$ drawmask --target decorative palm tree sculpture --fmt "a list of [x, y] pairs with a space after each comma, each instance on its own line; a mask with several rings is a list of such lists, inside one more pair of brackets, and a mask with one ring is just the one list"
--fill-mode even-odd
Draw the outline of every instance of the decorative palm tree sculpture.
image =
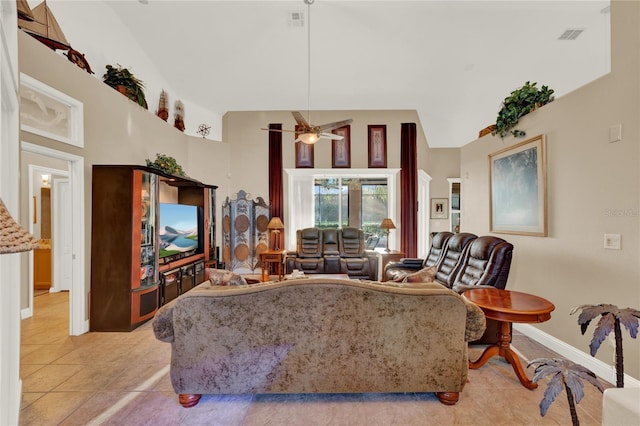
[[552, 376], [545, 390], [543, 398], [540, 404], [540, 409], [541, 417], [545, 415], [550, 406], [563, 389], [566, 391], [573, 425], [578, 426], [579, 422], [575, 406], [584, 396], [582, 379], [588, 381], [602, 392], [605, 390], [594, 373], [582, 366], [565, 359], [551, 358], [538, 358], [531, 361], [528, 365], [528, 367], [535, 365], [535, 373], [532, 380], [534, 383], [547, 376]]
[[616, 386], [620, 388], [624, 387], [624, 377], [623, 354], [621, 324], [623, 324], [632, 338], [637, 338], [639, 323], [640, 311], [632, 308], [619, 309], [616, 305], [606, 304], [601, 304], [597, 305], [582, 305], [575, 308], [569, 314], [573, 314], [578, 311], [582, 311], [579, 316], [578, 323], [581, 327], [581, 331], [583, 335], [592, 320], [599, 315], [602, 316], [597, 325], [589, 346], [591, 355], [594, 356], [602, 343], [612, 330], [614, 331], [615, 341]]

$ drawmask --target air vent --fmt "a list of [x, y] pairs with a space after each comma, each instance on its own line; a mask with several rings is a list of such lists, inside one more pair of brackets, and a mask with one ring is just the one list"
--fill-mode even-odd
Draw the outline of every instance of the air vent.
[[575, 40], [584, 30], [584, 28], [575, 28], [571, 29], [572, 28], [565, 30], [563, 34], [557, 39], [561, 40]]
[[300, 11], [294, 11], [289, 13], [289, 26], [296, 27], [304, 27], [304, 13]]

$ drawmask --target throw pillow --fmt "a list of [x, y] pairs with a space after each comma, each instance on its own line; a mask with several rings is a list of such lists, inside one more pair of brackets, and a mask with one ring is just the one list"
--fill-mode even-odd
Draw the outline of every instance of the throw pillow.
[[246, 285], [247, 281], [240, 275], [227, 270], [211, 269], [209, 272], [209, 280], [212, 285], [226, 286], [227, 285]]
[[406, 275], [402, 282], [405, 283], [428, 282], [433, 282], [435, 277], [436, 269], [435, 265], [430, 267], [424, 268], [414, 273]]

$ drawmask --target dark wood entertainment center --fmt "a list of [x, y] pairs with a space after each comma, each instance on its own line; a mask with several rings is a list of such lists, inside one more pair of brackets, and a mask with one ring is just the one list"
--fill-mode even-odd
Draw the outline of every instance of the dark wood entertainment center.
[[[204, 280], [205, 265], [217, 265], [215, 199], [217, 186], [205, 184], [191, 178], [169, 175], [150, 167], [135, 165], [94, 165], [92, 180], [91, 282], [90, 301], [90, 331], [130, 331], [153, 317], [159, 307], [189, 290]], [[197, 248], [187, 252], [160, 258], [160, 202], [197, 206]]]

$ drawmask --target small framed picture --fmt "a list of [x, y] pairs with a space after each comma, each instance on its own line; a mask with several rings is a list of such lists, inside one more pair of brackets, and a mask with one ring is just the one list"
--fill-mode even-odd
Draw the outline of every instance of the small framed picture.
[[295, 148], [296, 168], [314, 168], [314, 144], [307, 144], [303, 142], [295, 142]]
[[449, 205], [449, 200], [446, 198], [431, 198], [431, 208], [430, 219], [448, 219]]
[[332, 168], [351, 168], [350, 155], [350, 125], [346, 125], [333, 130], [332, 133], [344, 137], [340, 140], [332, 140]]
[[387, 148], [386, 125], [368, 125], [368, 168], [387, 168]]

